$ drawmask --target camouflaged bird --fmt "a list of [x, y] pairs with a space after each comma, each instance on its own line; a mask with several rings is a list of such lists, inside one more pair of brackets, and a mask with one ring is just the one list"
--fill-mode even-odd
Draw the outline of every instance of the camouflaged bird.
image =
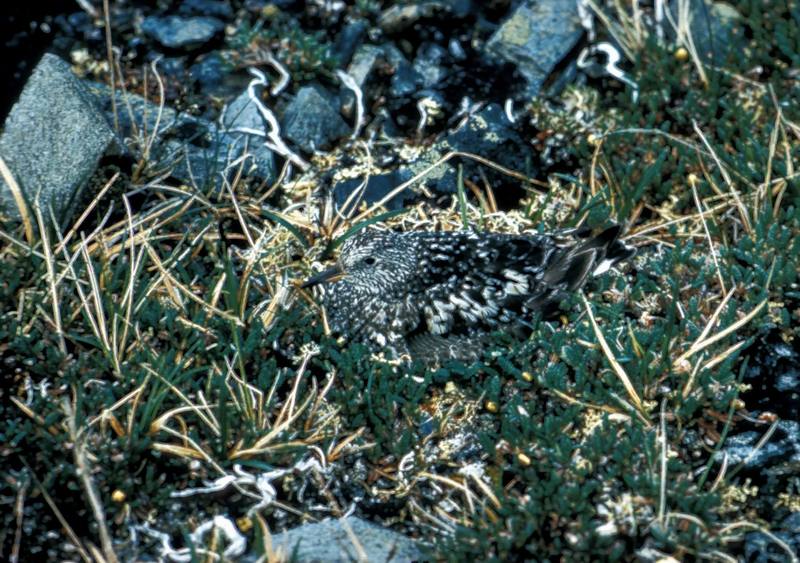
[[365, 229], [346, 241], [335, 266], [307, 280], [302, 288], [323, 284], [323, 300], [332, 330], [352, 340], [364, 342], [376, 349], [386, 349], [397, 357], [406, 354], [430, 363], [448, 359], [471, 360], [480, 357], [483, 341], [490, 332], [502, 329], [523, 337], [536, 313], [548, 318], [568, 294], [580, 288], [590, 274], [600, 275], [618, 262], [631, 257], [635, 251], [618, 240], [622, 227], [615, 225], [593, 236], [587, 229], [568, 231], [554, 235], [480, 233], [472, 231], [450, 232], [396, 232]]

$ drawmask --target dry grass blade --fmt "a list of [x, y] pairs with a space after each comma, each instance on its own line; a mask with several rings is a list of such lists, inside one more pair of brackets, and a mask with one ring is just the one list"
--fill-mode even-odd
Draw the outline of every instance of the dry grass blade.
[[211, 409], [200, 407], [191, 402], [189, 398], [179, 389], [172, 383], [158, 373], [149, 366], [145, 365], [142, 367], [150, 374], [158, 379], [168, 387], [186, 406], [174, 408], [160, 416], [151, 423], [150, 432], [156, 432], [166, 425], [166, 424], [172, 417], [187, 411], [193, 412], [200, 420], [204, 422], [207, 426], [216, 436], [220, 436], [220, 430], [217, 424], [204, 412]]
[[672, 25], [677, 35], [676, 41], [684, 46], [690, 55], [693, 63], [704, 87], [708, 87], [709, 81], [702, 62], [691, 33], [692, 14], [691, 5], [691, 0], [677, 0], [677, 10], [678, 20], [676, 23], [672, 16], [671, 10], [665, 10], [664, 14]]
[[780, 419], [773, 420], [773, 422], [764, 434], [748, 454], [737, 466], [732, 473], [732, 475], [736, 473], [751, 462], [768, 441], [770, 440], [778, 426]]
[[59, 242], [54, 251], [54, 254], [59, 254], [63, 246], [69, 243], [71, 239], [85, 220], [107, 192], [115, 183], [121, 174], [117, 171], [112, 177], [96, 195], [92, 199], [92, 200], [72, 226], [67, 233]]
[[[42, 427], [46, 427], [46, 422], [43, 417], [35, 412], [17, 397], [11, 396], [10, 398], [11, 402], [17, 406], [24, 414], [33, 420]], [[59, 434], [59, 430], [54, 426], [49, 426], [48, 431], [54, 436]]]
[[362, 427], [347, 437], [330, 449], [329, 453], [325, 457], [326, 461], [330, 463], [339, 458], [344, 449], [354, 441], [362, 436], [366, 431], [366, 427]]
[[85, 450], [84, 439], [77, 427], [76, 416], [73, 408], [68, 399], [64, 399], [63, 404], [70, 436], [73, 443], [73, 456], [77, 470], [76, 472], [82, 484], [92, 511], [98, 531], [105, 560], [111, 563], [115, 563], [117, 559], [114, 549], [111, 535], [106, 521], [105, 510], [102, 505], [97, 487], [92, 477], [92, 473]]
[[26, 239], [31, 247], [34, 243], [34, 236], [33, 227], [28, 209], [21, 189], [7, 165], [0, 155], [0, 174], [8, 187], [14, 200], [20, 215], [23, 225]]
[[666, 401], [662, 401], [660, 412], [660, 422], [658, 436], [661, 447], [660, 458], [659, 500], [658, 507], [658, 520], [663, 527], [665, 525], [666, 503], [667, 494], [666, 493], [667, 471], [667, 442], [666, 419], [665, 413]]
[[[311, 393], [298, 408], [295, 412], [290, 415], [286, 416], [286, 408], [290, 402], [285, 404], [273, 426], [267, 434], [255, 442], [252, 447], [235, 451], [229, 456], [231, 460], [260, 454], [264, 451], [268, 451], [267, 445], [271, 442], [280, 434], [288, 429], [302, 414], [315, 397]], [[293, 389], [293, 395], [297, 393]]]
[[582, 298], [595, 334], [604, 354], [611, 365], [613, 370], [622, 383], [635, 408], [646, 422], [648, 420], [647, 413], [641, 400], [625, 371], [616, 359], [600, 329], [593, 314], [591, 306], [583, 293], [580, 294]]
[[114, 130], [118, 135], [120, 132], [119, 116], [116, 99], [116, 81], [114, 61], [113, 46], [111, 34], [111, 26], [110, 17], [109, 0], [103, 0], [103, 13], [105, 33], [106, 50], [109, 76], [109, 85], [111, 93], [111, 100], [113, 119]]
[[695, 132], [701, 139], [706, 148], [711, 155], [736, 202], [745, 229], [748, 234], [752, 234], [753, 230], [749, 215], [738, 191], [734, 185], [725, 165], [721, 161], [700, 128], [696, 121], [693, 120], [693, 128]]
[[[616, 415], [623, 414], [611, 407], [604, 405], [598, 405], [579, 400], [557, 389], [549, 389], [548, 391], [570, 404], [576, 404], [586, 408], [597, 410]], [[627, 417], [629, 415], [622, 415]]]
[[44, 487], [28, 464], [23, 459], [23, 462], [32, 477], [42, 496], [63, 528], [75, 548], [86, 563], [93, 563], [93, 561], [80, 539], [68, 521], [60, 510], [51, 496]]
[[239, 203], [237, 199], [232, 184], [226, 180], [228, 179], [223, 179], [224, 184], [228, 191], [238, 220], [250, 247], [251, 248], [255, 247], [255, 243], [253, 239], [248, 225], [241, 210]]
[[696, 341], [691, 347], [673, 362], [674, 367], [679, 366], [686, 360], [692, 356], [718, 341], [728, 336], [752, 320], [768, 302], [765, 298], [749, 313], [723, 330], [706, 339]]
[[178, 438], [186, 444], [186, 446], [180, 446], [172, 444], [158, 443], [154, 443], [152, 447], [156, 450], [191, 459], [200, 459], [206, 462], [210, 465], [221, 475], [226, 475], [227, 473], [200, 445], [185, 432], [181, 433], [166, 426], [162, 426], [159, 430]]
[[206, 454], [194, 448], [159, 442], [154, 442], [152, 446], [155, 451], [161, 452], [187, 459], [202, 460], [207, 460]]
[[724, 311], [725, 307], [735, 292], [736, 288], [735, 285], [725, 296], [714, 312], [701, 333], [693, 344], [695, 345], [707, 338], [707, 337], [711, 330], [716, 324], [722, 312]]
[[[94, 317], [96, 325], [99, 330], [99, 336], [104, 349], [111, 354], [112, 350], [108, 334], [107, 321], [103, 304], [103, 300], [99, 282], [90, 256], [87, 249], [86, 239], [84, 238], [80, 247], [80, 250], [84, 259], [86, 272], [90, 283], [92, 299], [94, 306]], [[119, 365], [115, 358], [115, 372], [120, 373]]]
[[447, 485], [462, 492], [466, 501], [470, 513], [474, 515], [475, 509], [473, 498], [474, 494], [467, 485], [446, 477], [423, 471], [418, 474], [418, 477], [422, 479], [428, 479], [442, 483]]
[[348, 522], [346, 517], [342, 517], [339, 521], [342, 527], [345, 531], [355, 550], [357, 559], [361, 563], [368, 563], [369, 559], [366, 552]]
[[[236, 316], [217, 308], [198, 297], [169, 273], [164, 266], [152, 246], [145, 242], [147, 251], [149, 255], [162, 275], [165, 281], [169, 282], [170, 286], [178, 289], [191, 300], [199, 305], [208, 312], [215, 314], [235, 324], [240, 327], [244, 326], [243, 321]], [[180, 301], [176, 301], [176, 305], [181, 306]]]
[[100, 422], [110, 415], [113, 415], [113, 412], [132, 400], [134, 400], [145, 390], [145, 384], [143, 384], [131, 391], [124, 396], [109, 407], [103, 409], [99, 415], [89, 419], [87, 426], [89, 428], [93, 426], [98, 422]]
[[712, 369], [737, 351], [745, 345], [748, 342], [744, 340], [732, 345], [722, 352], [716, 355], [703, 365], [701, 369], [703, 371], [707, 371]]
[[472, 153], [456, 151], [453, 151], [448, 153], [405, 182], [399, 185], [367, 209], [354, 218], [352, 222], [356, 223], [371, 215], [399, 194], [429, 174], [436, 168], [456, 157], [464, 157], [485, 165], [498, 171], [508, 176], [524, 182], [530, 186], [532, 184], [538, 185], [544, 188], [549, 187], [546, 183], [538, 181], [523, 174], [500, 165], [488, 159]]
[[54, 259], [50, 245], [40, 207], [37, 202], [34, 208], [41, 237], [45, 259], [47, 278], [50, 289], [53, 313], [53, 320], [58, 341], [59, 348], [62, 353], [66, 355], [66, 346], [61, 318], [59, 294], [57, 289], [55, 272]]
[[14, 538], [9, 558], [10, 563], [18, 563], [22, 540], [23, 522], [25, 502], [30, 482], [27, 479], [22, 481], [17, 490], [16, 498], [14, 503], [15, 529]]
[[717, 257], [717, 252], [712, 239], [704, 214], [703, 205], [698, 194], [696, 186], [697, 181], [695, 175], [690, 175], [688, 182], [692, 190], [693, 195], [704, 230], [707, 241], [709, 246], [709, 250], [716, 268], [718, 280], [723, 293], [726, 293], [726, 290], [724, 281]]
[[747, 528], [756, 530], [766, 535], [767, 536], [785, 551], [788, 557], [787, 561], [791, 561], [793, 563], [798, 563], [800, 560], [788, 544], [764, 527], [749, 521], [739, 521], [726, 526], [719, 531], [720, 536], [723, 536], [732, 531], [739, 528]]

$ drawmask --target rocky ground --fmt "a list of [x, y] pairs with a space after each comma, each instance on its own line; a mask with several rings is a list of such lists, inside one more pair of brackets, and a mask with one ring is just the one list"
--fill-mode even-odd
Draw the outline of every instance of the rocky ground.
[[[109, 1], [85, 0], [17, 8], [6, 35], [9, 84], [0, 143], [0, 459], [0, 554], [8, 560], [403, 560], [796, 560], [800, 544], [800, 289], [800, 195], [796, 165], [800, 144], [800, 12], [795, 2], [682, 0], [630, 3], [594, 0], [273, 1], [257, 0]], [[551, 231], [579, 226], [601, 227], [613, 221], [624, 224], [637, 257], [562, 305], [561, 322], [538, 322], [529, 341], [497, 333], [481, 362], [430, 367], [392, 362], [328, 334], [315, 296], [297, 286], [357, 230], [375, 223], [401, 230]]]

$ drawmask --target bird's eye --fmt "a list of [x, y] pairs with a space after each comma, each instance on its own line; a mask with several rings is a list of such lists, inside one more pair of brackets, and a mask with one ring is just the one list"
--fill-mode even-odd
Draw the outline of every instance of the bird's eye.
[[369, 256], [365, 258], [364, 258], [363, 262], [367, 265], [371, 266], [373, 265], [377, 262], [376, 258], [372, 257], [373, 256]]

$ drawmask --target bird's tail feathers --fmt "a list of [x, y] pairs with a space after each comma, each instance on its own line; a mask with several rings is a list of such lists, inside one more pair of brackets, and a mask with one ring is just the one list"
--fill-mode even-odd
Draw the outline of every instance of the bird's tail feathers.
[[619, 262], [629, 259], [635, 254], [635, 249], [627, 245], [619, 239], [623, 229], [621, 225], [612, 225], [593, 237], [589, 230], [578, 231], [573, 234], [580, 239], [584, 239], [570, 247], [564, 248], [562, 256], [556, 258], [544, 274], [543, 278], [546, 282], [556, 285], [562, 285], [570, 291], [580, 288], [590, 273], [594, 276], [602, 275]]

